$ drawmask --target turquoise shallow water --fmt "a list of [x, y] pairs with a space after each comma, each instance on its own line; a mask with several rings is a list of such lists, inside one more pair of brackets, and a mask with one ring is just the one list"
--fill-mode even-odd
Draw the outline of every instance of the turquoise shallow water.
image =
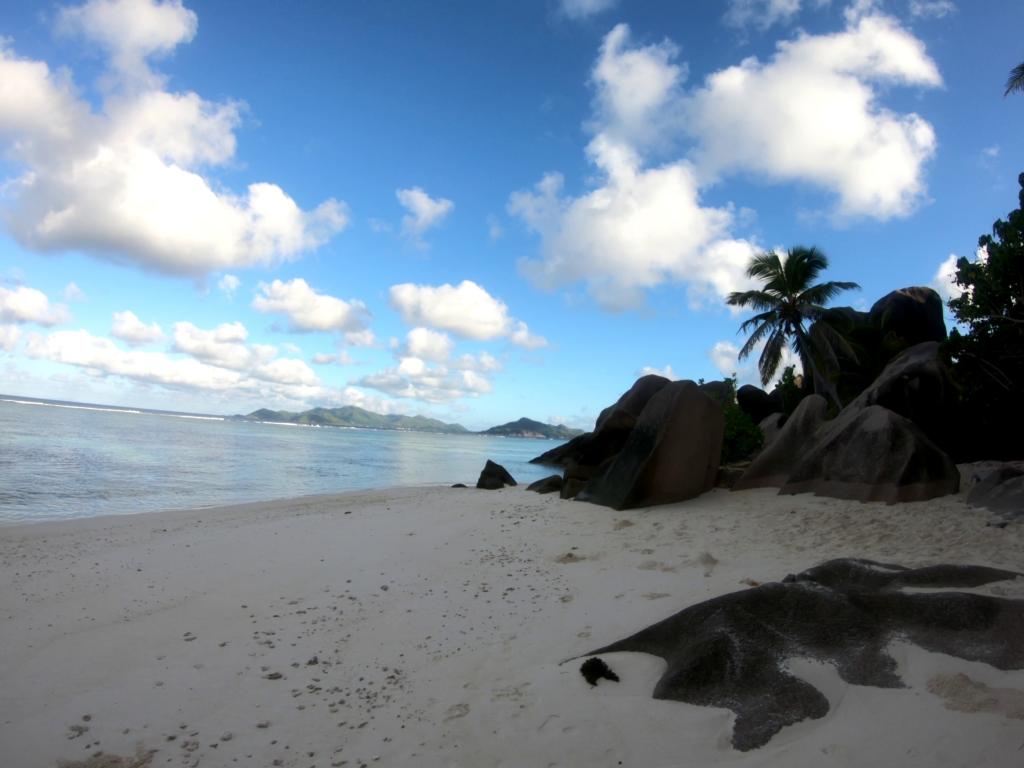
[[555, 441], [386, 431], [298, 427], [208, 419], [136, 410], [72, 407], [68, 404], [30, 404], [28, 399], [0, 396], [0, 524], [197, 507], [343, 491], [427, 484], [474, 483], [488, 457], [504, 465], [521, 484], [550, 474], [552, 470], [527, 463], [529, 459], [559, 443]]

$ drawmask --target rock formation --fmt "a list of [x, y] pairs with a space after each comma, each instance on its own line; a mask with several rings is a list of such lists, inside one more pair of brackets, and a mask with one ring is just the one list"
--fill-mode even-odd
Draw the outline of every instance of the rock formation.
[[507, 485], [513, 486], [517, 485], [516, 481], [504, 467], [490, 460], [487, 460], [484, 468], [481, 472], [476, 487], [479, 489], [493, 490], [500, 489]]
[[720, 460], [724, 426], [722, 408], [691, 381], [676, 381], [662, 387], [648, 402], [637, 419], [624, 444], [608, 467], [590, 480], [576, 498], [618, 509], [664, 504], [692, 498], [714, 487]]
[[736, 715], [731, 745], [744, 752], [764, 745], [785, 726], [827, 715], [830, 702], [818, 689], [786, 670], [790, 658], [808, 658], [831, 664], [846, 683], [887, 688], [904, 687], [895, 661], [885, 649], [896, 636], [925, 649], [1007, 670], [1024, 668], [1024, 601], [953, 591], [902, 593], [898, 587], [969, 588], [1022, 576], [1017, 573], [976, 566], [941, 565], [913, 570], [865, 560], [845, 559], [829, 562], [786, 579], [718, 597], [686, 609], [627, 638], [595, 650], [583, 656], [621, 652], [647, 653], [663, 658], [668, 665], [652, 693], [657, 698], [731, 709]]

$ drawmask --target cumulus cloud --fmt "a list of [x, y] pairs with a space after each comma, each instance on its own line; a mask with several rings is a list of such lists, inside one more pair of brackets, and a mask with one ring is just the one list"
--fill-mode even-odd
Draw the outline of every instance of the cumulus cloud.
[[9, 204], [4, 212], [8, 228], [23, 246], [40, 251], [83, 250], [106, 259], [168, 274], [199, 276], [226, 268], [273, 264], [319, 246], [348, 224], [346, 205], [332, 198], [306, 212], [275, 183], [251, 183], [242, 195], [227, 191], [206, 175], [207, 169], [232, 162], [241, 107], [237, 102], [213, 103], [192, 92], [176, 93], [164, 90], [162, 80], [149, 71], [148, 60], [190, 40], [195, 31], [195, 15], [176, 2], [157, 3], [152, 0], [96, 0], [61, 13], [61, 26], [98, 44], [110, 57], [111, 79], [96, 110], [77, 94], [66, 72], [52, 72], [45, 62], [20, 58], [5, 46], [0, 46], [0, 143], [21, 175], [6, 182]]
[[343, 334], [344, 343], [350, 346], [359, 347], [371, 347], [375, 346], [377, 342], [375, 334], [372, 330], [367, 328], [355, 331], [349, 331]]
[[[763, 345], [756, 347], [749, 356], [742, 361], [739, 360], [740, 347], [730, 341], [718, 341], [713, 346], [708, 355], [714, 365], [723, 376], [736, 376], [740, 385], [747, 384], [752, 384], [759, 387], [763, 387], [758, 370], [757, 364]], [[802, 372], [800, 360], [787, 346], [783, 351], [782, 360], [776, 375], [768, 385], [769, 391], [778, 382], [785, 368], [794, 365], [796, 375]]]
[[190, 42], [196, 34], [198, 20], [195, 13], [183, 7], [181, 0], [90, 0], [82, 6], [62, 8], [58, 17], [58, 29], [68, 34], [79, 35], [96, 43], [105, 50], [110, 59], [110, 65], [121, 75], [143, 83], [151, 83], [155, 78], [146, 61], [151, 57], [168, 55], [180, 44]]
[[34, 323], [45, 326], [53, 326], [67, 321], [70, 317], [66, 307], [62, 305], [52, 305], [46, 295], [42, 291], [22, 285], [12, 289], [0, 286], [0, 320], [10, 323]]
[[246, 331], [240, 323], [224, 324], [213, 330], [200, 329], [190, 323], [179, 323], [175, 325], [174, 350], [180, 354], [124, 348], [111, 339], [96, 336], [85, 330], [61, 330], [46, 334], [29, 334], [25, 349], [27, 356], [82, 368], [92, 375], [118, 377], [177, 390], [193, 390], [209, 393], [230, 393], [232, 397], [248, 397], [262, 403], [286, 401], [307, 403], [315, 398], [340, 397], [339, 393], [324, 389], [311, 369], [301, 360], [275, 357], [276, 351], [272, 346], [245, 346]]
[[450, 358], [453, 347], [453, 342], [447, 334], [422, 327], [417, 327], [408, 332], [405, 348], [409, 356], [440, 363], [444, 363]]
[[260, 282], [258, 287], [259, 293], [253, 300], [252, 307], [260, 312], [281, 314], [287, 317], [289, 329], [296, 332], [325, 331], [359, 332], [363, 330], [369, 314], [364, 304], [355, 300], [347, 302], [341, 299], [317, 292], [300, 277], [286, 282], [276, 279], [270, 284]]
[[224, 274], [217, 283], [218, 288], [230, 299], [233, 298], [234, 294], [240, 286], [241, 282], [239, 278], [232, 274]]
[[392, 286], [390, 290], [390, 304], [400, 313], [407, 324], [449, 331], [459, 337], [481, 341], [505, 338], [517, 345], [529, 348], [545, 346], [548, 342], [542, 337], [531, 334], [526, 324], [510, 316], [507, 306], [476, 283], [465, 279], [457, 286], [445, 284], [436, 287], [409, 283]]
[[665, 367], [660, 369], [652, 366], [645, 366], [638, 372], [638, 376], [655, 375], [661, 376], [670, 380], [677, 380], [678, 378], [671, 365], [666, 365]]
[[686, 77], [686, 67], [675, 63], [679, 48], [667, 39], [659, 43], [645, 46], [632, 46], [629, 26], [619, 23], [605, 36], [590, 79], [595, 89], [594, 105], [595, 117], [592, 126], [605, 137], [617, 143], [626, 143], [635, 148], [650, 144], [663, 144], [676, 128], [681, 117], [682, 82]]
[[[585, 151], [596, 172], [590, 190], [578, 195], [566, 194], [562, 174], [548, 172], [532, 189], [514, 192], [506, 209], [540, 236], [540, 255], [520, 262], [522, 273], [546, 290], [581, 282], [600, 305], [614, 311], [641, 305], [644, 291], [667, 282], [684, 283], [694, 307], [748, 286], [744, 267], [760, 246], [734, 234], [739, 225], [731, 204], [716, 208], [702, 204], [702, 190], [731, 173], [745, 173], [772, 183], [811, 183], [835, 197], [837, 215], [885, 218], [908, 215], [927, 196], [923, 168], [937, 146], [932, 126], [917, 114], [898, 114], [880, 104], [878, 85], [938, 87], [942, 81], [922, 42], [869, 3], [851, 10], [845, 30], [827, 35], [802, 34], [781, 44], [766, 64], [752, 58], [714, 73], [693, 89], [684, 89], [686, 70], [672, 41], [644, 45], [632, 43], [628, 25], [614, 26], [602, 43], [590, 80], [594, 91], [594, 115], [587, 128], [594, 134]], [[664, 160], [683, 137], [693, 142], [686, 156]]]
[[144, 324], [130, 309], [125, 311], [113, 313], [113, 323], [111, 331], [111, 335], [133, 346], [155, 342], [164, 338], [164, 333], [158, 323]]
[[428, 229], [438, 226], [454, 209], [454, 204], [451, 200], [444, 198], [432, 198], [420, 186], [407, 189], [400, 189], [396, 191], [396, 196], [401, 205], [407, 209], [409, 213], [402, 218], [402, 231], [404, 235], [419, 244], [423, 245], [422, 236]]
[[690, 283], [695, 296], [711, 292], [720, 297], [745, 285], [744, 269], [756, 249], [753, 244], [729, 237], [734, 215], [729, 209], [701, 206], [697, 178], [691, 165], [683, 160], [652, 168], [643, 168], [638, 154], [600, 134], [588, 147], [588, 154], [604, 175], [602, 185], [579, 198], [562, 195], [563, 179], [555, 173], [544, 177], [533, 190], [514, 193], [510, 198], [509, 211], [542, 237], [542, 257], [521, 262], [521, 271], [535, 283], [546, 290], [582, 281], [602, 307], [617, 311], [642, 304], [643, 290], [671, 280]]
[[847, 216], [869, 216], [882, 220], [911, 213], [925, 197], [924, 165], [934, 153], [937, 144], [933, 127], [916, 113], [898, 114], [880, 105], [874, 84], [937, 87], [943, 84], [937, 68], [921, 42], [890, 17], [873, 13], [855, 17], [844, 31], [828, 35], [802, 35], [779, 44], [775, 56], [767, 64], [752, 58], [712, 74], [689, 99], [687, 129], [700, 142], [696, 155], [702, 177], [712, 179], [729, 172], [752, 172], [774, 182], [808, 181], [838, 197], [837, 213]]
[[617, 4], [618, 0], [560, 0], [560, 8], [563, 14], [572, 19], [584, 19], [604, 12], [611, 9]]
[[955, 280], [957, 269], [957, 262], [959, 257], [952, 252], [938, 267], [930, 284], [939, 294], [945, 302], [955, 298], [959, 298], [963, 293], [963, 288], [956, 284]]
[[950, 0], [910, 0], [909, 9], [911, 16], [918, 18], [941, 18], [956, 12], [956, 5]]
[[347, 350], [342, 350], [338, 353], [317, 353], [312, 358], [312, 362], [317, 365], [325, 365], [329, 364], [348, 365], [352, 364], [354, 361]]
[[492, 390], [490, 375], [501, 369], [501, 363], [486, 351], [476, 355], [466, 353], [452, 361], [453, 342], [447, 334], [423, 327], [416, 327], [408, 333], [404, 343], [394, 338], [391, 346], [396, 358], [396, 364], [390, 368], [361, 378], [354, 384], [375, 389], [391, 396], [431, 403], [449, 402], [467, 397], [476, 397]]
[[368, 387], [398, 398], [419, 400], [429, 403], [443, 403], [467, 397], [475, 397], [491, 391], [492, 386], [490, 380], [480, 372], [472, 369], [451, 370], [445, 365], [432, 365], [418, 357], [401, 357], [397, 366], [362, 378], [354, 383], [358, 386]]
[[801, 9], [801, 0], [729, 0], [727, 11], [723, 18], [726, 24], [735, 27], [754, 27], [764, 30], [778, 23], [789, 23]]
[[21, 331], [18, 326], [11, 324], [0, 324], [0, 349], [6, 351], [10, 351], [14, 349], [21, 337]]

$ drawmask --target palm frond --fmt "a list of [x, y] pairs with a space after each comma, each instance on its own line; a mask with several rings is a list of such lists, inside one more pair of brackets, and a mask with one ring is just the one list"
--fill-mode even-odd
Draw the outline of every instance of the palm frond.
[[780, 366], [784, 349], [786, 345], [786, 335], [780, 330], [776, 330], [765, 345], [759, 360], [758, 366], [763, 386], [767, 386], [774, 376]]
[[1014, 92], [1024, 92], [1024, 61], [1011, 70], [1006, 84], [1006, 88], [1004, 93], [1004, 97]]
[[739, 361], [747, 358], [756, 348], [766, 335], [773, 332], [777, 332], [777, 327], [773, 324], [768, 322], [764, 322], [753, 332], [744, 344], [738, 355]]
[[771, 284], [772, 280], [782, 274], [783, 266], [777, 253], [769, 251], [757, 255], [753, 257], [746, 271], [747, 277], [760, 279], [767, 284]]
[[838, 281], [828, 281], [830, 282], [820, 283], [807, 288], [798, 295], [797, 301], [804, 304], [823, 306], [844, 290], [860, 289], [860, 285], [854, 282]]
[[739, 330], [740, 333], [745, 333], [750, 329], [762, 323], [768, 323], [774, 326], [778, 325], [778, 314], [776, 310], [771, 310], [755, 315], [742, 323]]
[[749, 307], [756, 310], [761, 311], [773, 308], [779, 303], [777, 298], [764, 291], [758, 290], [751, 290], [742, 292], [733, 292], [728, 295], [727, 302], [731, 306]]

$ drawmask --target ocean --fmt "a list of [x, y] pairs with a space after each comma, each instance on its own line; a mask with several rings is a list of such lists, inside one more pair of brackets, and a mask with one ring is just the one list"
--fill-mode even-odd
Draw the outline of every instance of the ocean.
[[449, 485], [460, 482], [473, 486], [487, 458], [504, 465], [521, 485], [551, 474], [552, 470], [527, 461], [559, 443], [551, 440], [281, 425], [227, 420], [217, 417], [73, 403], [0, 395], [0, 524], [4, 524], [203, 507], [324, 493], [426, 484]]

